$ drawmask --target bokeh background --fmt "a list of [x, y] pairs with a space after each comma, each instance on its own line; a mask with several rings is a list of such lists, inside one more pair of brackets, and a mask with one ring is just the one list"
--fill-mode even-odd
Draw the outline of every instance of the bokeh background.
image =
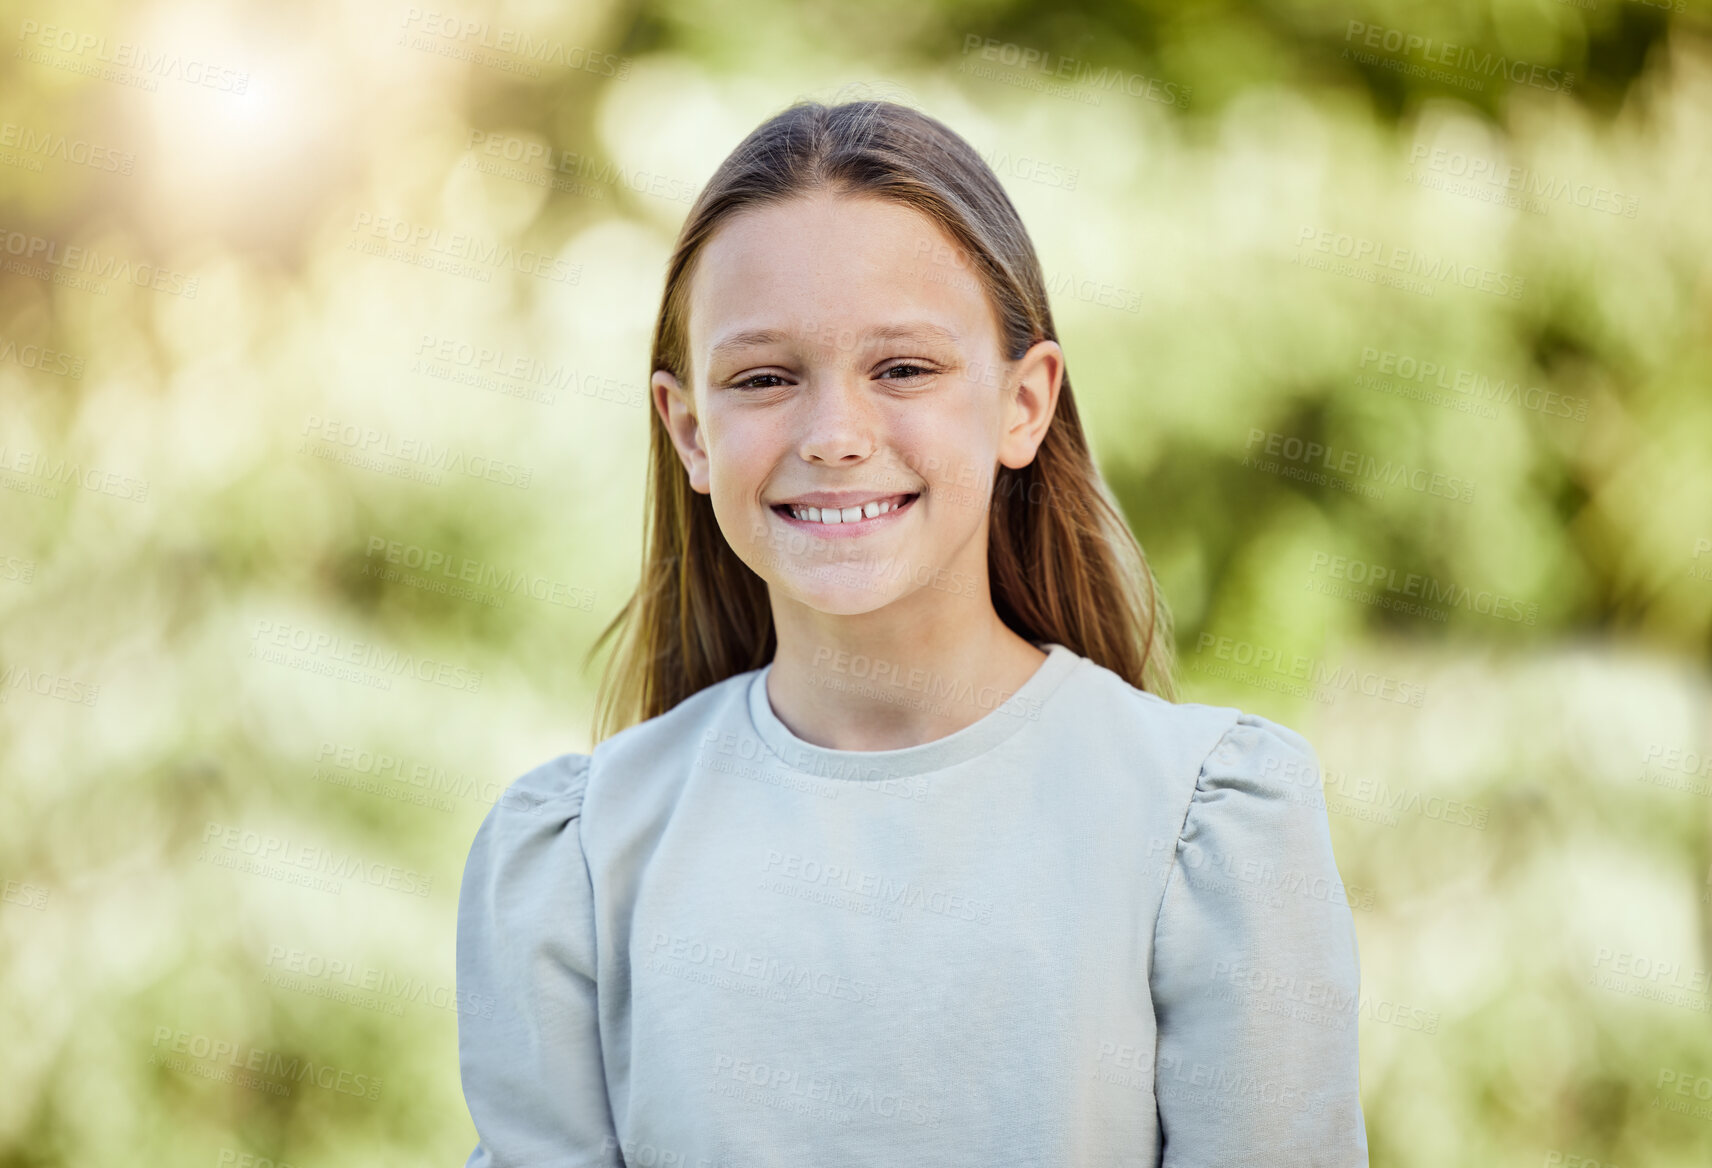
[[1302, 731], [1320, 752], [1326, 808], [1360, 934], [1362, 1091], [1375, 1165], [1680, 1165], [1712, 1160], [1709, 656], [1712, 639], [1712, 23], [1703, 4], [1598, 0], [1423, 4], [1379, 0], [744, 3], [33, 2], [0, 4], [0, 1070], [0, 1166], [461, 1164], [476, 1139], [458, 1085], [453, 947], [457, 887], [470, 837], [505, 783], [559, 752], [587, 749], [598, 668], [583, 657], [637, 579], [650, 333], [672, 237], [705, 177], [753, 125], [797, 99], [887, 98], [920, 107], [960, 131], [994, 166], [1036, 240], [1095, 453], [1157, 569], [1176, 620], [1184, 698], [1259, 711]]

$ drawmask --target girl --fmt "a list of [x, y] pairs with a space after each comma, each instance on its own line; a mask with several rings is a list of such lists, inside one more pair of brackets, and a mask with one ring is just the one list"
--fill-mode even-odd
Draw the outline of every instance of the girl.
[[1032, 244], [995, 176], [968, 144], [938, 121], [899, 104], [798, 104], [758, 127], [720, 167], [692, 209], [671, 257], [654, 339], [649, 528], [641, 588], [606, 633], [628, 629], [601, 701], [593, 753], [562, 755], [517, 778], [477, 832], [464, 875], [458, 922], [460, 1021], [462, 1083], [479, 1138], [469, 1166], [1210, 1165], [1366, 1165], [1357, 1065], [1358, 962], [1352, 915], [1336, 872], [1313, 747], [1294, 731], [1256, 714], [1173, 700], [1167, 622], [1147, 564], [1089, 456]]

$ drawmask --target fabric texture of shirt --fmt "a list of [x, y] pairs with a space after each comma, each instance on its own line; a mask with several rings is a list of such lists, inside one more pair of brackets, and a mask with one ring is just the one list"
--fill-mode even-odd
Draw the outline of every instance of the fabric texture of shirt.
[[[952, 735], [901, 750], [837, 751], [799, 740], [774, 713], [764, 688], [771, 665], [731, 677], [579, 754], [565, 753], [516, 778], [479, 827], [463, 874], [457, 927], [460, 1068], [478, 1141], [466, 1168], [835, 1168], [882, 1165], [1144, 1168], [1366, 1166], [1367, 1142], [1358, 1089], [1358, 956], [1353, 915], [1336, 869], [1314, 748], [1293, 729], [1236, 708], [1164, 701], [1060, 644], [1045, 642], [1046, 662], [1011, 696], [980, 694], [988, 713]], [[848, 682], [927, 702], [931, 685], [910, 676], [859, 678]]]

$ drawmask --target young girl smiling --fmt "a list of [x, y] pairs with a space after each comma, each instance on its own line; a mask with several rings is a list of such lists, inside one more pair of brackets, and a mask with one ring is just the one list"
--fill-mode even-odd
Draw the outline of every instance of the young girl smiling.
[[463, 1086], [479, 1138], [469, 1166], [1103, 1165], [1366, 1165], [1357, 1060], [1358, 959], [1352, 915], [1336, 870], [1312, 746], [1294, 731], [1253, 713], [1173, 700], [1168, 624], [1146, 561], [1091, 460], [1032, 244], [996, 177], [969, 145], [937, 120], [892, 102], [795, 105], [759, 127], [724, 161], [692, 208], [671, 257], [653, 345], [651, 472], [642, 585], [601, 639], [623, 627], [591, 754], [564, 754], [520, 776], [480, 826], [466, 865], [458, 921], [458, 990], [493, 1007], [459, 1015]]

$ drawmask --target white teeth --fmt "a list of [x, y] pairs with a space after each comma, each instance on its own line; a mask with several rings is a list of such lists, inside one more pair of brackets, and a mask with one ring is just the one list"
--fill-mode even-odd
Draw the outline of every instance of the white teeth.
[[893, 510], [897, 505], [889, 501], [870, 501], [862, 505], [840, 509], [790, 505], [789, 510], [793, 518], [804, 521], [827, 524], [852, 523], [867, 518], [873, 518]]

